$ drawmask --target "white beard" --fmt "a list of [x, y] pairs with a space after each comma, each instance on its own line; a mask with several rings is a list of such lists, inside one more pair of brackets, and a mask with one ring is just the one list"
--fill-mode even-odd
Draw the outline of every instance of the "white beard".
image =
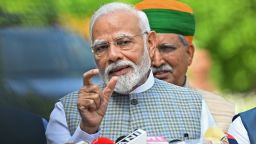
[[102, 78], [103, 77], [105, 83], [108, 83], [110, 79], [109, 73], [111, 70], [121, 66], [130, 66], [132, 69], [133, 70], [124, 75], [119, 76], [118, 79], [117, 83], [114, 90], [115, 91], [121, 94], [127, 94], [131, 92], [134, 88], [135, 86], [139, 84], [142, 79], [146, 76], [148, 71], [149, 71], [151, 63], [150, 64], [150, 59], [147, 47], [145, 41], [144, 43], [144, 51], [142, 59], [141, 57], [141, 62], [137, 65], [130, 61], [126, 60], [120, 60], [116, 62], [111, 64], [104, 70], [100, 70], [100, 74]]

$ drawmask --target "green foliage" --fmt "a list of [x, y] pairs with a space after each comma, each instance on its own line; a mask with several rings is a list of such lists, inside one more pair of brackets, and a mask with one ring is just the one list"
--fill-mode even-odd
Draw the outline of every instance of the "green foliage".
[[[38, 0], [0, 0], [0, 15], [2, 15], [5, 17], [0, 17], [0, 26], [7, 26], [16, 24], [17, 25], [22, 25], [26, 26], [31, 25], [42, 26], [53, 25], [57, 24], [60, 16], [67, 14], [83, 19], [84, 18], [92, 15], [95, 10], [104, 4], [115, 1], [113, 0], [98, 0], [94, 1], [90, 0]], [[130, 3], [136, 0], [117, 0], [114, 2], [128, 2]]]
[[[58, 19], [56, 8], [56, 1], [50, 0], [43, 0], [45, 1], [37, 0], [9, 0], [11, 1], [0, 0], [0, 15], [4, 15], [4, 17], [0, 19], [0, 26], [16, 25], [29, 26], [33, 25], [42, 26], [49, 25], [53, 25], [57, 23]], [[17, 23], [13, 23], [14, 20]]]
[[67, 0], [60, 0], [58, 1], [59, 7], [58, 6], [59, 10], [62, 13], [68, 13], [78, 17], [83, 18], [87, 16], [91, 16], [95, 11], [96, 10], [101, 6], [108, 3], [113, 2], [120, 2], [133, 3], [139, 0], [93, 0], [71, 0], [73, 1]]
[[198, 0], [194, 1], [188, 0], [182, 0], [191, 6], [194, 10], [197, 22], [196, 31], [197, 46], [208, 49], [210, 52], [214, 62], [213, 69], [213, 78], [219, 85], [224, 91], [242, 92], [255, 91], [256, 89], [256, 80], [255, 82], [256, 74], [256, 44], [254, 41], [256, 37], [256, 31], [255, 27], [256, 19], [256, 2], [249, 0], [242, 1], [236, 0], [231, 1], [221, 0], [210, 1]]

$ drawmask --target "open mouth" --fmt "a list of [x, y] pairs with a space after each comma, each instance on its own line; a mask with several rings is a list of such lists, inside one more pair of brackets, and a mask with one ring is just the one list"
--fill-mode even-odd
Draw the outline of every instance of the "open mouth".
[[109, 75], [112, 76], [120, 76], [125, 74], [129, 72], [131, 68], [129, 65], [124, 65], [126, 66], [120, 66], [113, 69], [109, 72]]

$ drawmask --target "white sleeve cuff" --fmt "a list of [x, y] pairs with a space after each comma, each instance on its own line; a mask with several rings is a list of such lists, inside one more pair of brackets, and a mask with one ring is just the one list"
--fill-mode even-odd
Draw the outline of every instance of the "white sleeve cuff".
[[72, 137], [69, 139], [69, 142], [76, 143], [82, 141], [84, 141], [90, 143], [95, 139], [99, 137], [100, 137], [100, 129], [97, 133], [93, 134], [89, 134], [85, 132], [82, 130], [81, 130], [80, 126], [78, 126]]
[[213, 127], [216, 125], [212, 115], [209, 110], [207, 105], [204, 99], [202, 99], [202, 105], [201, 120], [201, 137], [203, 137], [208, 128]]

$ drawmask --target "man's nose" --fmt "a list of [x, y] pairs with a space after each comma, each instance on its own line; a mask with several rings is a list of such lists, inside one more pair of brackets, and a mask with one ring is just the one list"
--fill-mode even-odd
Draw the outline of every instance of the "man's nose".
[[108, 51], [108, 56], [109, 62], [114, 62], [119, 60], [122, 59], [123, 55], [120, 50], [120, 49], [116, 44], [112, 43], [110, 43]]
[[152, 62], [152, 66], [157, 67], [159, 67], [165, 63], [165, 61], [162, 56], [160, 52], [158, 51], [160, 50], [156, 50], [154, 54], [152, 61], [151, 59]]

